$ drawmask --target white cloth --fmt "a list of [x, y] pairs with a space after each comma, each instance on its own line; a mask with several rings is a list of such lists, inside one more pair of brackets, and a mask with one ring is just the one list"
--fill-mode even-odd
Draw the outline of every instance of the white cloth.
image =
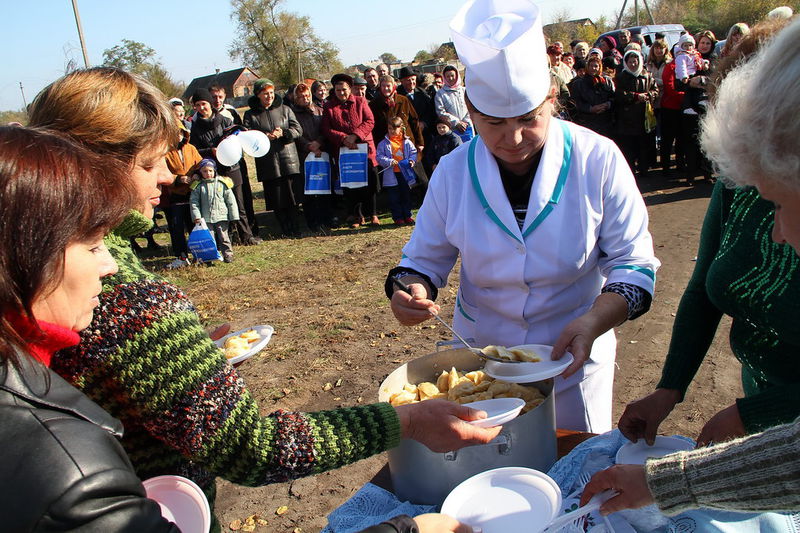
[[467, 93], [473, 105], [484, 114], [497, 117], [515, 117], [529, 112], [540, 105], [548, 95], [551, 85], [540, 11], [530, 0], [471, 0], [460, 9], [450, 24], [451, 34], [459, 59], [466, 67], [465, 85]]
[[465, 88], [461, 86], [454, 88], [444, 86], [436, 92], [434, 99], [435, 107], [437, 116], [444, 116], [449, 120], [451, 129], [459, 122], [465, 122], [471, 125], [472, 123], [466, 104], [464, 96]]
[[[619, 282], [635, 284], [652, 294], [659, 261], [654, 256], [646, 208], [626, 161], [613, 142], [582, 127], [552, 118], [538, 169], [533, 182], [526, 219], [521, 232], [503, 187], [496, 161], [479, 137], [442, 158], [434, 173], [410, 241], [405, 245], [400, 265], [425, 273], [438, 287], [443, 287], [457, 259], [461, 258], [460, 284], [453, 325], [462, 336], [474, 338], [478, 346], [533, 344], [553, 345], [565, 326], [589, 309], [605, 284]], [[559, 428], [601, 432], [610, 429], [615, 340], [612, 330], [596, 340], [589, 363], [571, 379], [556, 378], [556, 409]], [[475, 177], [471, 176], [469, 156], [472, 143], [475, 154]]]

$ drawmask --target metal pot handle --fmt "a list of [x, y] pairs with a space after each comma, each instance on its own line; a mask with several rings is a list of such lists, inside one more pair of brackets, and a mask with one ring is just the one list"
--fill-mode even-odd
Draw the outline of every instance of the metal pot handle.
[[[494, 439], [488, 443], [472, 446], [469, 448], [482, 447], [493, 447], [498, 446], [498, 455], [507, 455], [511, 453], [512, 445], [512, 439], [510, 433], [503, 432]], [[458, 451], [451, 451], [444, 454], [445, 461], [453, 461], [457, 460]]]

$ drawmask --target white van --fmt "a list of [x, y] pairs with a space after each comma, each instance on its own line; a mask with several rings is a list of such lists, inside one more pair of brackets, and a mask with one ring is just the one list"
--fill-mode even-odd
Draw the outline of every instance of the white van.
[[[649, 25], [637, 26], [625, 28], [633, 34], [641, 34], [643, 37], [647, 46], [651, 46], [656, 39], [656, 34], [663, 34], [666, 41], [667, 41], [670, 51], [678, 41], [682, 33], [686, 32], [682, 24], [659, 24], [657, 25]], [[608, 36], [612, 36], [619, 44], [619, 35], [620, 29], [616, 29], [605, 33], [600, 36], [595, 44], [603, 37]]]

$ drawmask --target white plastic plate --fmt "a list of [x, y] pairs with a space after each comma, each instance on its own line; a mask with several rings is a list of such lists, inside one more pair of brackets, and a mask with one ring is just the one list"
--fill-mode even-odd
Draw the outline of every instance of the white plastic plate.
[[644, 439], [640, 439], [635, 442], [629, 442], [620, 447], [616, 455], [616, 464], [630, 464], [643, 465], [650, 458], [657, 458], [680, 451], [688, 451], [694, 449], [695, 445], [691, 442], [676, 437], [666, 436], [657, 436], [653, 446], [648, 446]]
[[532, 469], [520, 467], [504, 467], [480, 473], [464, 481], [453, 489], [442, 504], [442, 513], [452, 516], [458, 520], [467, 524], [480, 527], [483, 533], [537, 533], [543, 530], [559, 513], [561, 506], [561, 491], [557, 484], [546, 474]]
[[177, 475], [165, 475], [148, 479], [143, 482], [147, 497], [157, 502], [161, 508], [162, 516], [166, 519], [176, 524], [183, 533], [208, 533], [211, 523], [211, 511], [206, 497], [198, 485], [190, 480]]
[[250, 349], [246, 352], [233, 358], [227, 359], [230, 364], [237, 364], [253, 356], [267, 346], [274, 332], [274, 328], [269, 325], [258, 325], [245, 328], [229, 334], [214, 342], [222, 351], [224, 348], [224, 343], [228, 338], [239, 335], [253, 329], [262, 337], [259, 340], [252, 344]]
[[476, 426], [484, 428], [494, 427], [505, 423], [517, 417], [525, 404], [525, 401], [519, 398], [495, 398], [464, 404], [462, 405], [475, 409], [487, 412], [487, 419], [475, 420], [468, 422]]
[[540, 381], [560, 375], [574, 360], [572, 354], [566, 352], [560, 360], [554, 361], [550, 359], [553, 347], [544, 345], [529, 344], [512, 347], [533, 350], [539, 355], [542, 360], [538, 362], [512, 363], [504, 363], [493, 361], [486, 361], [484, 371], [493, 378], [515, 383], [528, 383]]

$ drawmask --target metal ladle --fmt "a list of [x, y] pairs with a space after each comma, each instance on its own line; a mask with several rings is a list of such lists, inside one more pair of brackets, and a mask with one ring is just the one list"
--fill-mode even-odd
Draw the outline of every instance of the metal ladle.
[[[485, 353], [481, 350], [473, 347], [458, 333], [451, 326], [435, 313], [429, 310], [430, 314], [443, 325], [469, 350], [485, 360], [489, 360], [504, 363], [520, 363], [524, 361], [510, 360], [492, 356]], [[392, 279], [393, 282], [399, 289], [413, 297], [413, 295], [409, 287], [397, 279]]]

